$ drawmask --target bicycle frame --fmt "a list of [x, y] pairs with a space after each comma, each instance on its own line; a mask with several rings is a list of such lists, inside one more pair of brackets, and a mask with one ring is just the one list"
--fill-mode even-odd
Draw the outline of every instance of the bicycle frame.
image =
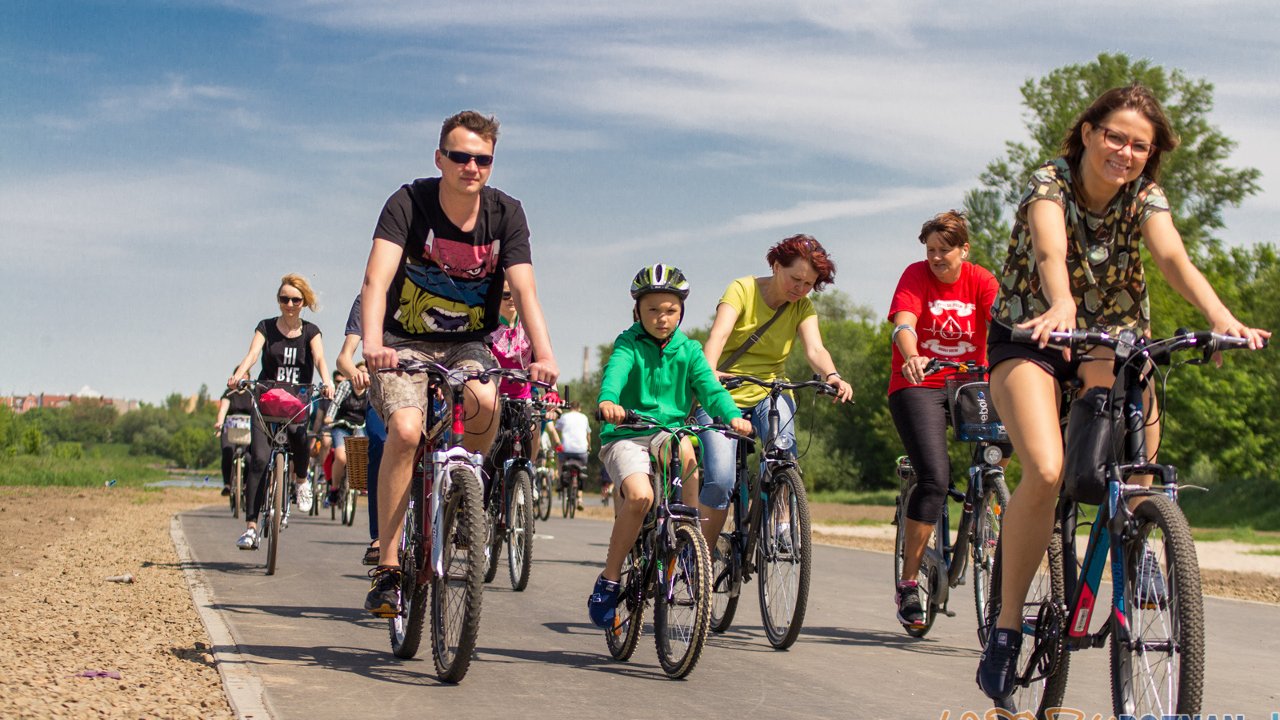
[[[921, 563], [940, 578], [945, 577], [947, 582], [937, 584], [932, 590], [929, 602], [945, 610], [948, 602], [950, 589], [962, 584], [969, 562], [969, 552], [974, 522], [978, 516], [977, 510], [983, 499], [987, 483], [994, 476], [1003, 478], [1003, 468], [985, 461], [984, 452], [987, 447], [998, 444], [990, 441], [977, 441], [975, 445], [971, 464], [968, 469], [968, 481], [966, 491], [962, 493], [953, 487], [948, 487], [948, 498], [964, 503], [961, 517], [953, 543], [949, 523], [950, 511], [947, 502], [943, 502], [938, 525], [943, 545], [941, 549], [927, 545]], [[946, 610], [948, 616], [954, 616], [953, 611]]]

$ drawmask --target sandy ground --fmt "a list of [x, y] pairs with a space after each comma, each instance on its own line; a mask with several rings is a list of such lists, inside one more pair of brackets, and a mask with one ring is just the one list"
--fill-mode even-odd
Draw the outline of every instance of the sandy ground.
[[[216, 492], [176, 489], [151, 492], [127, 489], [0, 488], [0, 608], [0, 718], [231, 718], [218, 673], [208, 652], [208, 636], [196, 613], [168, 531], [171, 515], [218, 500]], [[113, 582], [106, 579], [128, 574], [134, 582]]]
[[[130, 489], [0, 488], [0, 629], [0, 718], [232, 718], [209, 648], [209, 640], [196, 612], [168, 532], [174, 513], [222, 501], [214, 490], [179, 489], [147, 490]], [[1280, 557], [1252, 554], [1259, 547], [1229, 543], [1199, 543], [1205, 593], [1280, 604]], [[814, 505], [816, 542], [888, 552], [892, 550], [892, 508]], [[582, 516], [611, 520], [611, 511], [593, 503]], [[131, 575], [133, 582], [113, 582], [107, 578]]]

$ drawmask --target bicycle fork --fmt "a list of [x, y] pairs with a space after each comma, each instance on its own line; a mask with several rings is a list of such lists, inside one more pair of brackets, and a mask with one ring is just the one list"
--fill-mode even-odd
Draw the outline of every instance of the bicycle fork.
[[452, 487], [452, 469], [463, 468], [478, 474], [483, 458], [478, 454], [474, 454], [461, 447], [455, 446], [443, 451], [436, 451], [432, 453], [433, 467], [433, 485], [431, 495], [431, 511], [432, 522], [431, 565], [436, 577], [445, 577], [444, 555], [447, 538], [442, 536], [444, 525], [444, 500], [449, 497]]

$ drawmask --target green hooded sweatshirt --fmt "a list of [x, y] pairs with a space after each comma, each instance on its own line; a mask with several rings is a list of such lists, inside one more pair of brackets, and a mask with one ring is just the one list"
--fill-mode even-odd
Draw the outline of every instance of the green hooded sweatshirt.
[[[701, 346], [677, 328], [664, 347], [637, 322], [616, 338], [611, 356], [605, 368], [598, 402], [611, 401], [626, 409], [650, 415], [667, 426], [678, 426], [687, 417], [695, 398], [711, 415], [726, 422], [743, 416], [730, 395], [719, 382], [705, 360]], [[601, 432], [601, 444], [624, 438], [651, 435], [654, 431], [619, 430], [612, 424], [605, 424]]]

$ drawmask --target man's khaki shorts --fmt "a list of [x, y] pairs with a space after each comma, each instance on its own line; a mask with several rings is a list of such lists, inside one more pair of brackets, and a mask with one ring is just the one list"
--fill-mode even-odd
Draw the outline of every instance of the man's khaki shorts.
[[[397, 410], [409, 407], [416, 408], [426, 416], [427, 404], [428, 375], [424, 373], [412, 374], [389, 372], [376, 372], [371, 374], [370, 402], [385, 422], [389, 422], [392, 414]], [[391, 346], [400, 360], [408, 360], [437, 363], [451, 369], [490, 369], [496, 367], [496, 362], [488, 347], [478, 341], [458, 343], [435, 343], [410, 341]]]

